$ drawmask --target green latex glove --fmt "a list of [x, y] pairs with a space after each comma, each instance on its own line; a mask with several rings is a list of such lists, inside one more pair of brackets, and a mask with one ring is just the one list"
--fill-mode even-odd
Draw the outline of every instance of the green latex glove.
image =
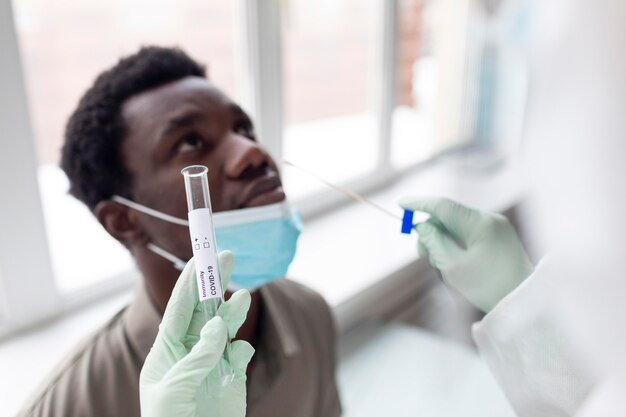
[[404, 209], [428, 213], [432, 216], [428, 221], [418, 225], [417, 230], [419, 238], [419, 254], [428, 256], [432, 266], [440, 270], [444, 280], [454, 287], [474, 305], [487, 313], [503, 298], [514, 289], [533, 272], [533, 267], [513, 227], [505, 217], [499, 214], [482, 212], [463, 206], [451, 200], [440, 198], [404, 198], [399, 203]]
[[[167, 306], [154, 344], [143, 366], [140, 377], [140, 401], [142, 417], [202, 416], [221, 417], [244, 417], [246, 412], [246, 369], [255, 349], [246, 341], [234, 341], [229, 350], [229, 363], [222, 359], [228, 336], [233, 337], [245, 319], [251, 302], [250, 293], [246, 290], [239, 290], [218, 309], [217, 316], [205, 323], [199, 302], [193, 258], [186, 266], [178, 279]], [[219, 253], [220, 270], [223, 288], [227, 286], [233, 267], [233, 256], [229, 251]], [[216, 369], [218, 364], [234, 372], [234, 377], [224, 384]]]

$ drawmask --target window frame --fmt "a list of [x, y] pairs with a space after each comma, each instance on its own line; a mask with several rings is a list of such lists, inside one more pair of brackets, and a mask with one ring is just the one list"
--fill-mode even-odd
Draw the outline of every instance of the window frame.
[[[54, 313], [61, 301], [51, 273], [52, 269], [37, 178], [37, 161], [33, 131], [30, 121], [25, 87], [11, 2], [7, 0], [0, 0], [0, 48], [3, 52], [0, 57], [0, 108], [0, 122], [3, 138], [0, 142], [0, 176], [4, 198], [0, 220], [0, 284], [2, 289], [0, 331], [6, 332], [40, 320]], [[33, 286], [32, 277], [38, 277]]]

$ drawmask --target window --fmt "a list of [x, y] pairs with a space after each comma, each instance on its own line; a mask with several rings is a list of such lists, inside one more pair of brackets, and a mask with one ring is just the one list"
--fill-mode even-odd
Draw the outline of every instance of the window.
[[[254, 113], [261, 139], [278, 160], [283, 157], [328, 179], [363, 192], [400, 174], [403, 170], [443, 150], [464, 142], [472, 136], [471, 109], [479, 88], [467, 74], [477, 67], [466, 42], [471, 0], [318, 0], [239, 0], [127, 1], [120, 0], [83, 2], [32, 0], [0, 0], [0, 48], [6, 58], [0, 76], [0, 123], [12, 140], [0, 140], [0, 181], [15, 195], [2, 206], [0, 245], [0, 281], [4, 303], [0, 335], [97, 298], [114, 289], [129, 287], [132, 262], [128, 252], [106, 234], [84, 206], [67, 195], [68, 181], [57, 166], [65, 123], [77, 100], [99, 72], [143, 44], [179, 45], [200, 61], [207, 62], [210, 79]], [[285, 170], [285, 185], [291, 197], [324, 206], [332, 192], [301, 175]], [[23, 264], [34, 257], [37, 271], [24, 281]], [[11, 247], [30, 248], [9, 254]], [[10, 177], [21, 168], [27, 175]]]
[[466, 84], [472, 82], [468, 77], [468, 50], [467, 45], [470, 2], [445, 0], [435, 1], [411, 0], [399, 0], [398, 4], [396, 87], [396, 98], [392, 116], [392, 161], [395, 166], [402, 168], [423, 160], [442, 150], [462, 144], [471, 138], [471, 128], [467, 124], [471, 116], [466, 102], [471, 99]]
[[[355, 178], [373, 170], [377, 163], [377, 121], [373, 105], [373, 61], [376, 44], [376, 0], [349, 0], [323, 1], [291, 0], [283, 13], [283, 59], [285, 118], [283, 153], [287, 160], [321, 174], [330, 181], [341, 182]], [[291, 196], [299, 196], [319, 187], [319, 183], [287, 173], [287, 186]], [[289, 183], [293, 179], [297, 180], [296, 184]]]
[[437, 81], [436, 61], [432, 53], [432, 4], [426, 5], [420, 0], [403, 0], [399, 2], [397, 35], [396, 94], [392, 118], [392, 159], [394, 164], [401, 167], [409, 165], [426, 158], [432, 154], [434, 140], [432, 121]]

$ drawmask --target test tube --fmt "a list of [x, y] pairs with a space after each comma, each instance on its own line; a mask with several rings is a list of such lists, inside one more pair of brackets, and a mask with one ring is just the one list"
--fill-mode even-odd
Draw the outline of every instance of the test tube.
[[[219, 307], [224, 300], [220, 277], [219, 266], [213, 224], [208, 178], [208, 168], [201, 165], [193, 165], [180, 170], [183, 175], [187, 197], [189, 228], [193, 254], [194, 256], [200, 306], [206, 322], [216, 315]], [[226, 368], [220, 360], [217, 370], [222, 378], [222, 382], [227, 384], [234, 374]], [[230, 343], [228, 341], [223, 357], [228, 361], [228, 351]]]

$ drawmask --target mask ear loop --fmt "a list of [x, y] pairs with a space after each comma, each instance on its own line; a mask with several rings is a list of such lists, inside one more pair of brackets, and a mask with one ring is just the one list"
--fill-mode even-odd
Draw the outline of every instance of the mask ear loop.
[[181, 259], [150, 242], [146, 246], [149, 250], [171, 262], [176, 270], [182, 271], [187, 263]]
[[183, 226], [189, 226], [189, 221], [170, 215], [166, 214], [142, 205], [130, 200], [120, 196], [115, 195], [111, 197], [111, 200], [131, 208], [148, 215], [168, 222]]
[[[117, 195], [112, 195], [111, 200], [136, 210], [150, 216], [175, 224], [188, 227], [189, 224], [187, 220], [181, 219], [158, 211], [142, 205], [125, 198]], [[181, 259], [166, 251], [153, 243], [149, 242], [146, 246], [149, 250], [171, 262], [177, 270], [182, 271], [187, 263]]]

